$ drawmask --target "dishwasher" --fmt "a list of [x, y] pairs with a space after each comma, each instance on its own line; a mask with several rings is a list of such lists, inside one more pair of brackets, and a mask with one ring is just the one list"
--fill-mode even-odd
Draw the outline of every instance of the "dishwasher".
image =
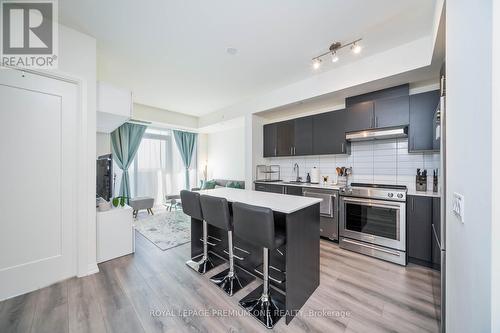
[[310, 197], [322, 199], [320, 203], [320, 235], [331, 240], [339, 241], [338, 240], [338, 190], [333, 190], [310, 188], [303, 188], [303, 197]]

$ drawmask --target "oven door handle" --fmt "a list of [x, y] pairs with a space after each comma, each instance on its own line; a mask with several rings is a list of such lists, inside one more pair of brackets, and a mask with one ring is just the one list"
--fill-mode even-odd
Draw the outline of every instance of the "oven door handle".
[[343, 202], [361, 204], [367, 206], [379, 207], [384, 208], [401, 208], [401, 206], [405, 203], [403, 202], [393, 202], [395, 203], [390, 202], [368, 199], [361, 199], [346, 197], [342, 197]]

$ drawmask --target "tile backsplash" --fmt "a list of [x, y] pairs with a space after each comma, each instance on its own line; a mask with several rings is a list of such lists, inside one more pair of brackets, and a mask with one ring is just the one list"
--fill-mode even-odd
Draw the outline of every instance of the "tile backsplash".
[[415, 189], [415, 177], [417, 168], [427, 169], [428, 177], [428, 190], [432, 190], [432, 170], [439, 168], [440, 160], [440, 153], [408, 153], [408, 138], [386, 140], [355, 142], [351, 143], [351, 155], [328, 155], [300, 157], [278, 157], [265, 159], [267, 164], [276, 164], [281, 166], [281, 179], [286, 180], [294, 180], [296, 175], [292, 168], [295, 163], [299, 164], [300, 175], [304, 181], [308, 172], [314, 167], [319, 168], [321, 176], [328, 176], [330, 181], [337, 181], [335, 167], [352, 167], [352, 174], [349, 178], [349, 182], [356, 182], [406, 185], [410, 191]]

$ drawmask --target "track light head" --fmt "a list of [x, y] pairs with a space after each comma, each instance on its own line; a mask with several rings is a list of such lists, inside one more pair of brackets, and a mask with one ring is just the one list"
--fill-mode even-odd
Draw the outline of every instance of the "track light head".
[[355, 42], [355, 43], [352, 44], [351, 49], [354, 54], [359, 54], [361, 52], [362, 48], [360, 45]]
[[336, 52], [334, 52], [336, 51], [332, 52], [331, 56], [331, 60], [334, 64], [335, 63], [339, 61], [339, 58]]
[[313, 68], [314, 69], [316, 70], [320, 68], [322, 60], [318, 58], [317, 58], [315, 59], [314, 59], [312, 64]]

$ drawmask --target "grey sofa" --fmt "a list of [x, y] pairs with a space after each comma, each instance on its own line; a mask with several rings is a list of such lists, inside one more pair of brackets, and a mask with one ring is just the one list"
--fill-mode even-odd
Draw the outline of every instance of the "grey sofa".
[[[243, 189], [245, 188], [245, 181], [234, 180], [216, 179], [215, 178], [216, 185], [223, 187], [226, 187], [227, 183], [231, 182], [235, 182], [239, 184], [240, 184]], [[195, 191], [200, 190], [199, 186], [194, 188], [190, 189], [193, 191]]]

